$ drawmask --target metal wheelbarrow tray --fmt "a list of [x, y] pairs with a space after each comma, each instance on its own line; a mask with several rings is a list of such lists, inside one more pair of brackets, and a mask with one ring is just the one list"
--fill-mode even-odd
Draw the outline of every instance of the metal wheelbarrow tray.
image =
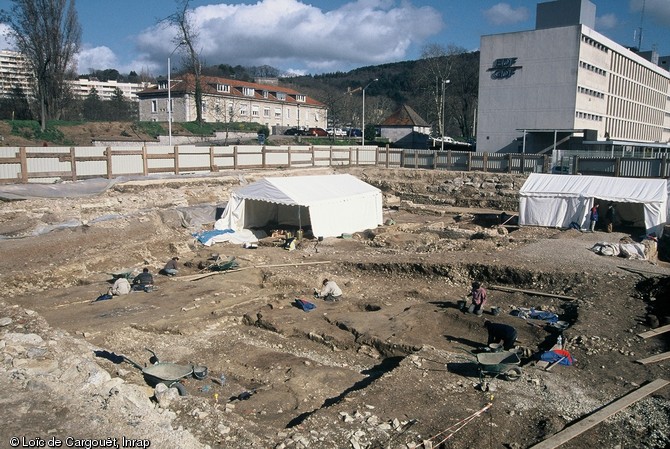
[[519, 366], [521, 361], [517, 353], [508, 351], [502, 351], [498, 352], [488, 352], [476, 354], [480, 377], [480, 382], [486, 374], [494, 378], [501, 376], [507, 380], [512, 381], [518, 380], [521, 376], [522, 372]]
[[149, 385], [154, 387], [160, 383], [162, 383], [169, 387], [175, 387], [179, 390], [181, 395], [186, 394], [179, 381], [193, 375], [193, 365], [183, 365], [167, 362], [160, 362], [152, 350], [146, 349], [153, 354], [156, 362], [154, 364], [144, 367], [125, 356], [122, 356], [126, 361], [142, 371], [143, 376]]

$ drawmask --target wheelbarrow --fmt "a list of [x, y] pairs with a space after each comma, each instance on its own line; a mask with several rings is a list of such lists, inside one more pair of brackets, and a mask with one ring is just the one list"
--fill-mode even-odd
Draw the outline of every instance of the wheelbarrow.
[[480, 378], [480, 383], [486, 375], [495, 378], [501, 376], [505, 379], [511, 381], [517, 381], [521, 376], [522, 372], [519, 366], [521, 361], [517, 353], [509, 351], [502, 351], [498, 352], [484, 352], [476, 354]]
[[161, 362], [152, 349], [144, 348], [154, 355], [150, 360], [154, 364], [144, 367], [122, 354], [123, 359], [132, 365], [141, 370], [145, 380], [150, 386], [154, 387], [160, 383], [162, 383], [169, 387], [175, 387], [182, 396], [187, 395], [185, 388], [179, 381], [190, 376], [194, 375], [194, 367], [197, 371], [197, 378], [204, 378], [206, 375], [206, 367], [195, 367], [192, 365], [183, 365], [167, 362]]

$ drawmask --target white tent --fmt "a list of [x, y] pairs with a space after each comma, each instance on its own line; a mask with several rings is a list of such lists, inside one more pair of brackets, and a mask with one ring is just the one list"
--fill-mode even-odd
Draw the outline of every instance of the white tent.
[[538, 174], [533, 172], [527, 179], [520, 191], [519, 214], [519, 224], [541, 226], [567, 228], [574, 222], [582, 228], [588, 228], [589, 214], [590, 208], [595, 204], [602, 205], [599, 209], [601, 220], [605, 217], [604, 203], [615, 204], [618, 217], [633, 226], [645, 227], [647, 234], [654, 233], [660, 237], [668, 215], [668, 182], [664, 179], [621, 178], [596, 176]]
[[221, 217], [215, 224], [215, 229], [230, 229], [237, 231], [247, 228], [257, 228], [269, 226], [288, 226], [305, 229], [311, 228], [313, 236], [330, 237], [377, 227], [383, 220], [381, 191], [351, 175], [350, 174], [265, 178], [233, 192], [229, 201]]

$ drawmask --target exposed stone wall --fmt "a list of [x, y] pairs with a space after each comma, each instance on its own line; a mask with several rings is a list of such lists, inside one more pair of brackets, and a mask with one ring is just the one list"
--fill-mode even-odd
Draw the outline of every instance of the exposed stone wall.
[[403, 200], [426, 204], [434, 204], [457, 207], [470, 207], [485, 208], [509, 211], [514, 211], [518, 210], [519, 191], [528, 176], [524, 174], [517, 174], [428, 170], [402, 169], [364, 168], [347, 168], [346, 171], [379, 188], [387, 195], [394, 195]]

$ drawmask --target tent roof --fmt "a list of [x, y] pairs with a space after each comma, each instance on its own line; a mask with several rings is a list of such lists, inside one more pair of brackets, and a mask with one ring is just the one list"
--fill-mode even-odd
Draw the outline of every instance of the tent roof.
[[246, 199], [265, 201], [279, 204], [307, 206], [330, 201], [349, 198], [355, 196], [381, 192], [377, 188], [370, 185], [349, 174], [342, 174], [338, 175], [327, 175], [288, 177], [275, 177], [265, 178], [235, 191], [235, 195], [241, 198]]
[[668, 197], [668, 182], [664, 179], [618, 178], [599, 176], [592, 176], [531, 173], [520, 190], [520, 196], [555, 195], [570, 197], [595, 197], [610, 201], [643, 203], [664, 202]]

